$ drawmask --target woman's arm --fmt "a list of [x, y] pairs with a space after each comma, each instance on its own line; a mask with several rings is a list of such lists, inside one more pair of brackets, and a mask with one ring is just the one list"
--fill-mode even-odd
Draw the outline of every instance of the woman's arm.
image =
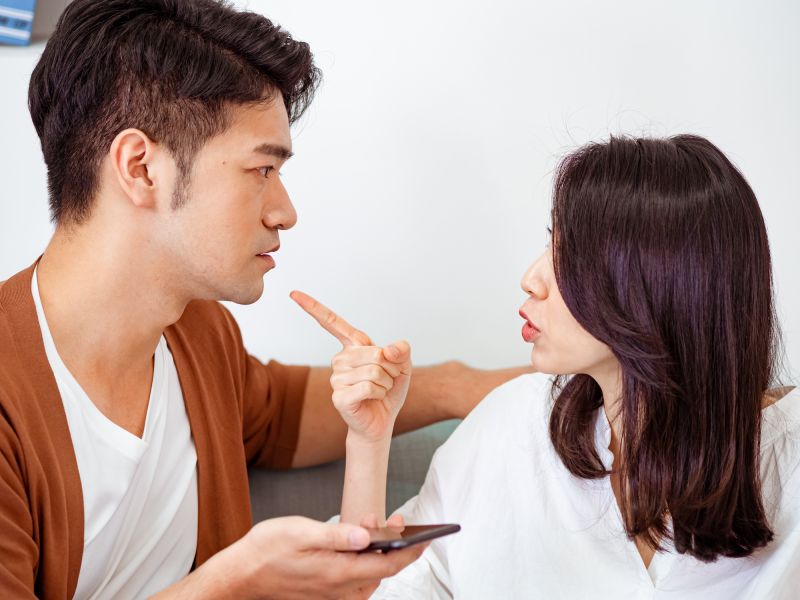
[[374, 519], [379, 527], [385, 525], [385, 502], [389, 449], [395, 421], [407, 395], [411, 379], [411, 351], [408, 342], [398, 342], [384, 348], [374, 345], [366, 334], [354, 328], [340, 317], [307, 295], [293, 291], [292, 298], [324, 328], [342, 342], [344, 348], [333, 358], [331, 379], [333, 404], [347, 425], [345, 478], [341, 514], [341, 521], [359, 524], [366, 519]]

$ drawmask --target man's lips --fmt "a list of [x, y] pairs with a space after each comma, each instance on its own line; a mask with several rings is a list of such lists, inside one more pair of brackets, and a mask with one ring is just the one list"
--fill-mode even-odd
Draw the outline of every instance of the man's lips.
[[529, 343], [534, 342], [537, 337], [541, 334], [541, 330], [533, 324], [523, 312], [521, 309], [519, 313], [522, 318], [526, 320], [522, 328], [522, 336], [525, 341]]
[[257, 254], [256, 257], [264, 261], [270, 267], [275, 267], [275, 262], [274, 258], [269, 254], [278, 250], [280, 246], [278, 245], [270, 249], [265, 252]]

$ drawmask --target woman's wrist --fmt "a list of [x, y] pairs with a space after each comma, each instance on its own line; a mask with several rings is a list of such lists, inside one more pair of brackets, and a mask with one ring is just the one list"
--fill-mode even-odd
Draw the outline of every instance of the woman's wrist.
[[347, 451], [353, 450], [358, 451], [374, 452], [379, 450], [388, 449], [391, 443], [393, 428], [383, 435], [377, 436], [371, 436], [349, 429], [346, 436], [346, 447]]
[[341, 518], [342, 522], [360, 524], [365, 517], [373, 514], [379, 525], [383, 525], [385, 514], [386, 485], [391, 438], [389, 435], [379, 439], [365, 438], [352, 430], [347, 436], [345, 477], [342, 501]]

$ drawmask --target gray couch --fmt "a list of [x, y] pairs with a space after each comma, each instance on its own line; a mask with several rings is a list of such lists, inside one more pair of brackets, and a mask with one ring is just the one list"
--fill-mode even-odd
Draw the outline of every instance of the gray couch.
[[[255, 522], [276, 516], [301, 515], [320, 520], [326, 520], [339, 513], [344, 471], [344, 460], [319, 466], [285, 471], [270, 471], [251, 469], [249, 474], [253, 517]], [[458, 419], [439, 423], [395, 437], [392, 442], [388, 474], [387, 501], [387, 514], [389, 514], [418, 492], [424, 480], [433, 453], [449, 436], [458, 424]]]

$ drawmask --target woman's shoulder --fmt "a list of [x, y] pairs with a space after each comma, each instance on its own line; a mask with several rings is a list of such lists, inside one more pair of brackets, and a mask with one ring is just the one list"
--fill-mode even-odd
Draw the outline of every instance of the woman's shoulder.
[[760, 470], [763, 500], [775, 532], [794, 530], [800, 525], [800, 388], [795, 388], [780, 395], [770, 404], [763, 409], [762, 416], [760, 459]]
[[797, 439], [800, 443], [800, 387], [788, 387], [767, 392], [762, 413], [762, 425], [761, 440], [762, 450], [767, 448], [776, 443], [784, 442], [787, 437]]
[[471, 448], [475, 451], [485, 451], [490, 448], [492, 452], [502, 452], [502, 449], [510, 444], [530, 443], [547, 434], [547, 420], [551, 406], [552, 376], [539, 373], [532, 373], [523, 375], [507, 382], [490, 392], [472, 411], [453, 433], [446, 445], [451, 451], [462, 452], [467, 448]]
[[469, 420], [480, 421], [486, 424], [496, 421], [506, 422], [510, 417], [518, 421], [523, 417], [545, 411], [549, 413], [553, 376], [541, 373], [529, 373], [513, 379], [494, 389], [478, 404], [465, 421]]

